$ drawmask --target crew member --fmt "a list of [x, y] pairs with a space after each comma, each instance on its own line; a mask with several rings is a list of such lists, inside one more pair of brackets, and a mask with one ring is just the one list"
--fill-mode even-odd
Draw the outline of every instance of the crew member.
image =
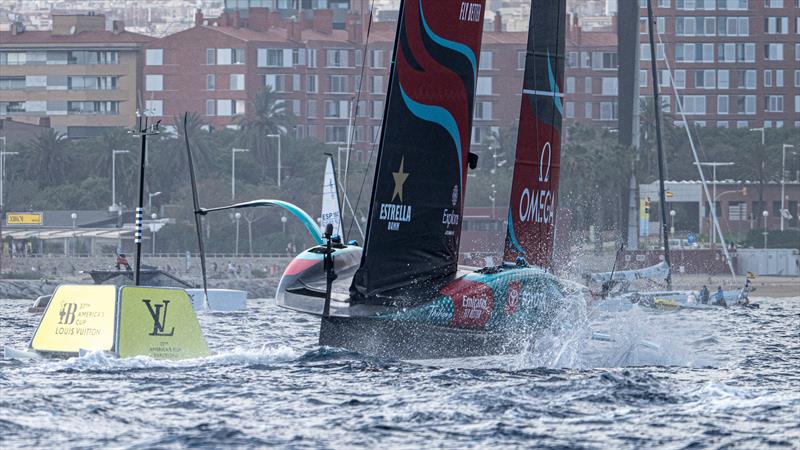
[[124, 253], [122, 253], [117, 256], [115, 267], [116, 265], [116, 270], [121, 270], [122, 266], [123, 267], [128, 271], [132, 270], [130, 265], [128, 262]]
[[703, 285], [703, 286], [700, 292], [700, 300], [702, 304], [708, 304], [710, 296], [710, 293], [706, 285]]
[[715, 299], [713, 303], [713, 305], [719, 306], [723, 306], [727, 307], [727, 305], [724, 298], [724, 294], [722, 289], [719, 285], [718, 288], [715, 294]]

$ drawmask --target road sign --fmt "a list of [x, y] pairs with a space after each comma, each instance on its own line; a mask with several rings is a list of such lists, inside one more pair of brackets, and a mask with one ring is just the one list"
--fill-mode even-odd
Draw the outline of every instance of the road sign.
[[696, 240], [695, 235], [692, 233], [688, 233], [687, 236], [687, 242], [690, 246], [691, 245], [695, 244]]
[[10, 212], [6, 214], [6, 225], [42, 225], [43, 221], [43, 215], [41, 212], [35, 213], [16, 213]]

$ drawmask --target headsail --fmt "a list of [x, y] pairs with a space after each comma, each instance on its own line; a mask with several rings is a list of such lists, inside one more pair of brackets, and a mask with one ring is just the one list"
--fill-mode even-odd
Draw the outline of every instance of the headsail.
[[528, 263], [550, 269], [552, 259], [559, 174], [561, 134], [563, 107], [563, 89], [565, 30], [565, 0], [533, 0], [531, 10], [515, 165], [509, 210], [508, 225], [504, 253], [504, 261], [515, 261], [517, 257], [524, 257]]
[[404, 0], [401, 8], [377, 165], [362, 263], [354, 278], [352, 291], [357, 301], [382, 303], [381, 294], [413, 283], [417, 284], [449, 276], [456, 271], [476, 83], [483, 23], [484, 0]]
[[329, 223], [333, 226], [333, 234], [342, 236], [343, 231], [342, 222], [341, 206], [339, 194], [332, 156], [328, 155], [327, 159], [324, 177], [322, 197], [322, 208], [320, 220], [320, 229], [323, 233]]

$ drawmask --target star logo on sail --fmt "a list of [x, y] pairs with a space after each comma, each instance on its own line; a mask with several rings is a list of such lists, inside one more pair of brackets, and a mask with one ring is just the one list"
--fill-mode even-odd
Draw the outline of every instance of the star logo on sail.
[[392, 197], [392, 201], [399, 197], [400, 202], [404, 201], [403, 200], [403, 187], [405, 182], [408, 177], [409, 173], [404, 173], [404, 156], [401, 160], [400, 166], [397, 172], [392, 173], [394, 180], [394, 189]]
[[[411, 205], [402, 204], [403, 200], [403, 187], [409, 175], [405, 170], [404, 165], [404, 156], [401, 160], [400, 165], [397, 171], [392, 173], [394, 181], [394, 187], [391, 199], [391, 203], [382, 203], [380, 207], [379, 216], [379, 220], [388, 221], [387, 229], [391, 231], [399, 231], [401, 222], [411, 222], [411, 215], [412, 209]], [[399, 200], [400, 204], [393, 203], [396, 199]]]

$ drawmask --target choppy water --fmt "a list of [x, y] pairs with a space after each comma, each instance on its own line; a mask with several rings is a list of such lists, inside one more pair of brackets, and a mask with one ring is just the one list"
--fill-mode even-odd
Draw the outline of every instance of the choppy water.
[[[372, 447], [399, 448], [535, 447], [540, 448], [761, 448], [798, 448], [800, 444], [800, 299], [757, 299], [762, 309], [656, 313], [636, 308], [613, 314], [576, 309], [525, 355], [485, 360], [418, 363], [378, 359], [315, 345], [318, 323], [308, 317], [277, 308], [265, 301], [251, 301], [248, 313], [202, 314], [200, 320], [215, 356], [192, 361], [164, 362], [143, 358], [117, 360], [94, 354], [62, 361], [0, 361], [0, 447], [248, 448], [253, 447], [332, 448]], [[38, 319], [27, 312], [28, 302], [0, 300], [0, 344], [24, 348]], [[614, 342], [592, 340], [592, 332], [608, 334]]]

